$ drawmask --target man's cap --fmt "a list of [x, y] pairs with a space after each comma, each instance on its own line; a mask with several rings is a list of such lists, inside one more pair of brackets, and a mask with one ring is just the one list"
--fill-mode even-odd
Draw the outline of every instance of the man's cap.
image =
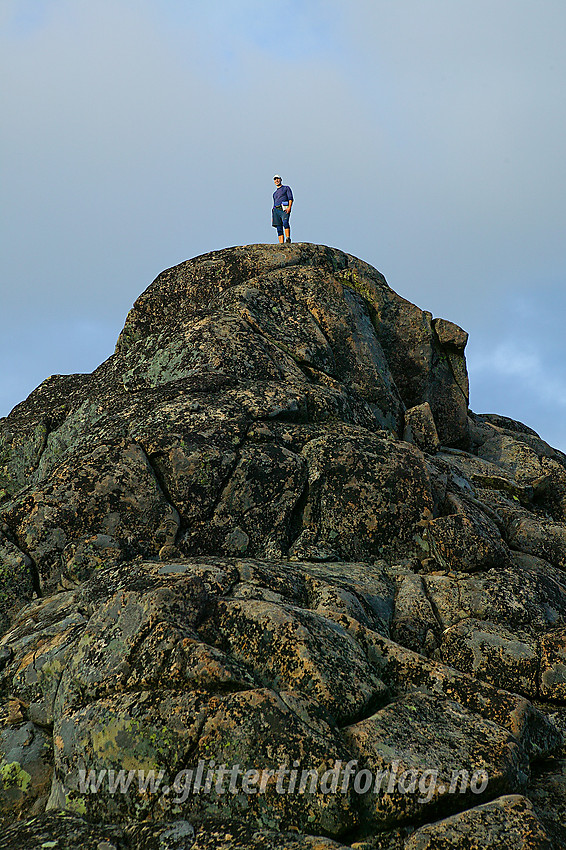
[[283, 179], [279, 176], [281, 175], [275, 174], [277, 175], [274, 175], [273, 179]]

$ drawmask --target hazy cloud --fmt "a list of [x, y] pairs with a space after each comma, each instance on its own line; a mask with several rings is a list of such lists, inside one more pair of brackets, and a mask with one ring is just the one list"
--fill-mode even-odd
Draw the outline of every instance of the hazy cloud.
[[[529, 0], [398, 0], [297, 0], [281, 5], [254, 0], [190, 3], [178, 0], [6, 0], [0, 11], [0, 51], [3, 191], [2, 314], [11, 332], [0, 339], [2, 415], [51, 372], [90, 369], [111, 352], [129, 305], [160, 270], [190, 256], [229, 245], [273, 240], [269, 216], [272, 174], [278, 170], [295, 189], [293, 226], [296, 239], [335, 245], [377, 265], [394, 289], [432, 312], [458, 322], [471, 332], [469, 355], [473, 408], [483, 410], [497, 392], [493, 410], [527, 420], [526, 386], [535, 395], [546, 382], [549, 391], [530, 424], [542, 432], [562, 405], [561, 326], [541, 318], [548, 312], [559, 315], [566, 268], [565, 55], [562, 45], [566, 14], [562, 0], [534, 4]], [[529, 372], [516, 304], [530, 303]], [[566, 426], [559, 426], [554, 439], [566, 449]], [[74, 333], [85, 321], [94, 333]]]

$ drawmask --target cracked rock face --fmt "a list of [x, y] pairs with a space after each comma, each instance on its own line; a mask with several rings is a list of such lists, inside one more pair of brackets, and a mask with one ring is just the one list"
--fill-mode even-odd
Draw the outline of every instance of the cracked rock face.
[[232, 248], [195, 258], [161, 274], [136, 302], [120, 335], [115, 354], [90, 375], [55, 376], [0, 422], [0, 814], [5, 830], [0, 846], [172, 848], [376, 848], [564, 847], [561, 812], [566, 810], [563, 701], [566, 690], [566, 458], [520, 422], [469, 412], [464, 330], [401, 299], [374, 268], [333, 248], [302, 244]]

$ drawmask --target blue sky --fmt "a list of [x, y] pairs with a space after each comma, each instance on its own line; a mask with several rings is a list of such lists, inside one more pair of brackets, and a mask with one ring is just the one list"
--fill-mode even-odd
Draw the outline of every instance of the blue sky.
[[274, 241], [269, 215], [273, 172], [281, 173], [294, 190], [293, 238], [340, 247], [376, 265], [396, 291], [434, 314], [455, 321], [471, 333], [468, 349], [472, 409], [495, 412], [525, 421], [552, 444], [566, 450], [566, 379], [562, 323], [566, 269], [566, 58], [563, 48], [566, 8], [562, 0], [394, 0], [293, 0], [284, 4], [263, 0], [96, 0], [5, 0], [0, 8], [0, 92], [3, 127], [0, 137], [2, 333], [0, 337], [0, 417], [50, 374], [89, 371], [110, 355], [131, 303], [161, 270], [197, 254], [231, 245]]

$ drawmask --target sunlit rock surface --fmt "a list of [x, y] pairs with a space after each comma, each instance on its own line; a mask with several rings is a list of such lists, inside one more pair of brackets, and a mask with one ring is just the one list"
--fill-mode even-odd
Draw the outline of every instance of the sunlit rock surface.
[[128, 316], [114, 355], [90, 375], [53, 376], [0, 423], [0, 817], [5, 828], [0, 847], [193, 848], [341, 848], [409, 850], [420, 848], [560, 848], [566, 843], [563, 738], [566, 671], [566, 458], [521, 422], [469, 412], [464, 331], [397, 296], [376, 269], [336, 249], [307, 244], [246, 246], [213, 252], [167, 270], [140, 296]]

